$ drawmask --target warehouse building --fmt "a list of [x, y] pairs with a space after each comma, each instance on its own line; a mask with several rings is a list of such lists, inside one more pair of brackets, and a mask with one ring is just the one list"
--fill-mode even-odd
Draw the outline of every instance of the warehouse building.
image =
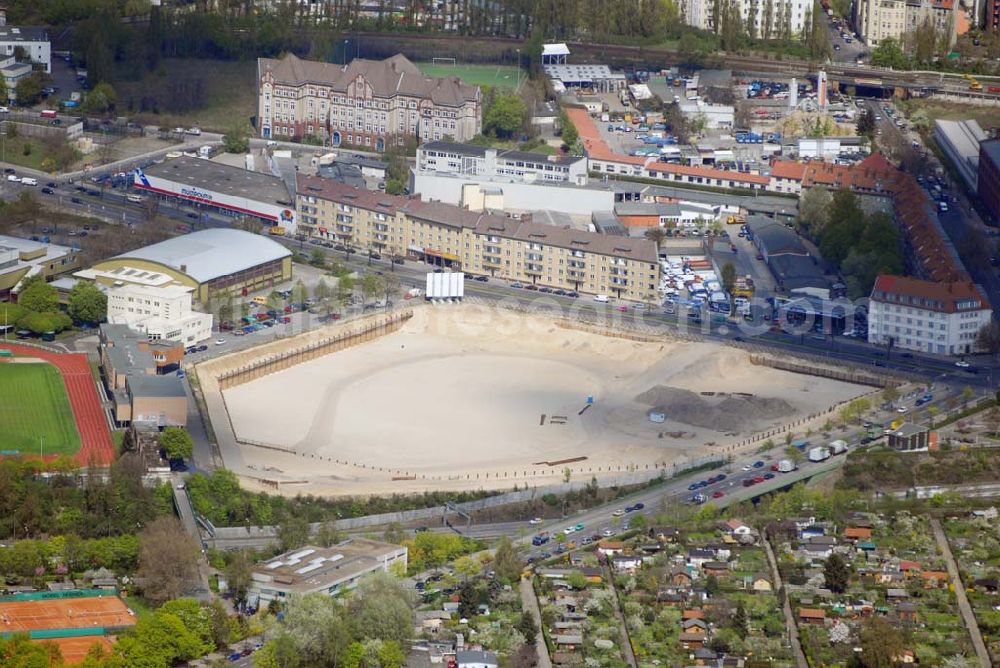
[[204, 304], [216, 293], [244, 295], [252, 291], [269, 288], [292, 277], [291, 251], [268, 237], [235, 229], [213, 228], [176, 237], [99, 262], [75, 275], [107, 286], [118, 287], [129, 284], [163, 287], [174, 285], [192, 287], [194, 298]]
[[280, 226], [293, 233], [295, 229], [295, 218], [293, 200], [284, 181], [275, 176], [200, 158], [178, 157], [144, 169], [138, 168], [134, 171], [134, 187], [161, 197], [194, 205], [205, 210], [237, 218], [245, 217], [258, 220], [263, 224]]

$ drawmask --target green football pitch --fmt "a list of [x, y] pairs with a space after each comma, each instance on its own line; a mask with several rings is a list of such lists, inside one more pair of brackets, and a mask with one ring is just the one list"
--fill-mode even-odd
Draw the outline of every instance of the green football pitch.
[[48, 363], [0, 364], [0, 450], [9, 451], [16, 450], [25, 455], [33, 455], [42, 450], [45, 455], [74, 454], [79, 451], [81, 443], [63, 380], [57, 369]]
[[[515, 89], [518, 83], [518, 68], [512, 65], [498, 65], [464, 64], [460, 63], [456, 65], [424, 62], [416, 64], [425, 75], [437, 77], [457, 76], [468, 84], [483, 86], [500, 87]], [[527, 78], [523, 72], [519, 77], [522, 85]]]

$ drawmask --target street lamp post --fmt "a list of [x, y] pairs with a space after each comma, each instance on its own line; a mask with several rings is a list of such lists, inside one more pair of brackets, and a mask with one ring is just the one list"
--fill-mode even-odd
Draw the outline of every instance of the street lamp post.
[[519, 92], [520, 84], [520, 48], [516, 49], [517, 57], [517, 61], [516, 65], [517, 71], [517, 83], [515, 92]]

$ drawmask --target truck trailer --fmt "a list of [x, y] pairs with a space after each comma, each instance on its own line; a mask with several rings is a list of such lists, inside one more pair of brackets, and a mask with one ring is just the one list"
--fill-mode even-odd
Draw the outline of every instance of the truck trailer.
[[809, 462], [819, 462], [824, 461], [830, 458], [830, 450], [824, 447], [816, 447], [809, 450], [808, 455]]
[[834, 456], [846, 453], [847, 451], [847, 442], [838, 439], [830, 443], [828, 447], [830, 454]]
[[795, 464], [791, 460], [783, 459], [778, 462], [778, 472], [785, 473], [794, 471], [796, 468]]

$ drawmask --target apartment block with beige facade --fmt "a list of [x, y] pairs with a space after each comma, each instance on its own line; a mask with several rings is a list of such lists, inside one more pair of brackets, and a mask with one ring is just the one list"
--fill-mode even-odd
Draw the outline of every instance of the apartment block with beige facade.
[[892, 38], [902, 43], [908, 39], [925, 20], [930, 20], [940, 36], [947, 36], [949, 44], [953, 44], [956, 37], [956, 0], [859, 0], [856, 4], [856, 25], [860, 36], [871, 47], [875, 47], [885, 39]]
[[499, 215], [482, 213], [439, 202], [425, 202], [416, 197], [401, 197], [363, 190], [321, 178], [301, 175], [297, 176], [297, 204], [301, 229], [310, 236], [392, 256], [403, 257], [470, 273], [593, 294], [605, 294], [635, 301], [655, 300], [660, 271], [655, 243], [645, 239], [632, 239], [514, 219]]
[[403, 55], [397, 55], [382, 61], [356, 59], [346, 66], [300, 59], [291, 54], [279, 60], [258, 58], [258, 131], [263, 138], [295, 140], [314, 135], [329, 142], [334, 146], [349, 145], [382, 151], [390, 137], [402, 142], [406, 136], [425, 142], [449, 138], [455, 141], [467, 141], [482, 131], [482, 95], [479, 87], [463, 83], [458, 77], [428, 77]]

